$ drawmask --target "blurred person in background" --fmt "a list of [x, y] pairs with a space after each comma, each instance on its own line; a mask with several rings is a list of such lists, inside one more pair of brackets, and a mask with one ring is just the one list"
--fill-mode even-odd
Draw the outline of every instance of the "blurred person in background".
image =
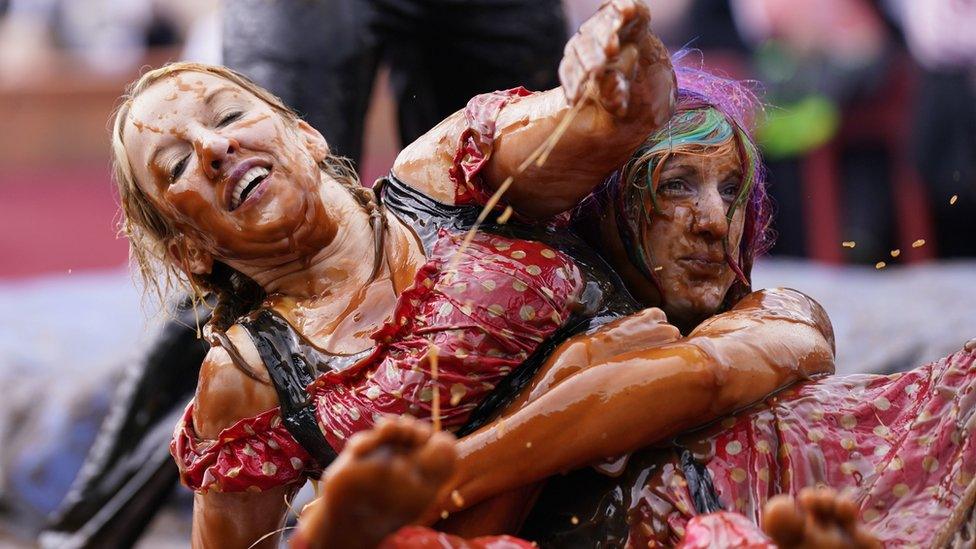
[[360, 162], [364, 121], [378, 65], [389, 64], [401, 144], [409, 143], [479, 93], [522, 85], [532, 90], [548, 89], [557, 85], [556, 70], [566, 39], [566, 23], [561, 0], [442, 0], [432, 1], [406, 0], [237, 0], [223, 5], [223, 64], [248, 76], [277, 95], [303, 115], [310, 124], [328, 135], [336, 153]]
[[910, 52], [921, 67], [918, 90], [914, 105], [913, 150], [915, 163], [925, 178], [934, 215], [936, 235], [941, 257], [976, 256], [976, 169], [976, 33], [976, 2], [945, 0], [912, 1], [906, 0], [888, 0], [887, 5], [904, 32]]
[[180, 30], [165, 2], [150, 0], [9, 0], [7, 11], [0, 23], [0, 81], [15, 82], [41, 78], [60, 65], [55, 62], [55, 52], [65, 52], [82, 64], [86, 70], [102, 75], [117, 75], [129, 73], [143, 58], [148, 48], [175, 45], [179, 40]]
[[[809, 198], [804, 189], [803, 159], [812, 152], [836, 139], [847, 109], [864, 99], [885, 96], [884, 77], [891, 64], [892, 37], [875, 6], [869, 0], [828, 0], [817, 2], [796, 2], [781, 0], [730, 0], [733, 20], [743, 39], [752, 51], [752, 68], [766, 90], [766, 102], [776, 106], [768, 110], [766, 123], [759, 133], [774, 184], [771, 188], [779, 213], [777, 227], [779, 238], [774, 253], [810, 257], [808, 231], [825, 220], [812, 219], [804, 204]], [[841, 153], [842, 190], [841, 211], [844, 240], [857, 241], [857, 248], [851, 251], [865, 262], [884, 254], [892, 247], [889, 228], [892, 224], [889, 183], [893, 175], [884, 171], [884, 152], [874, 145], [845, 148]]]

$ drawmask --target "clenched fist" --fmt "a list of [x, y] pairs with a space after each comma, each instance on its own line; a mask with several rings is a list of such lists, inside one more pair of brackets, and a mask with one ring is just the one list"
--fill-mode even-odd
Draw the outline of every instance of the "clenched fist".
[[667, 50], [650, 29], [650, 11], [641, 0], [609, 0], [591, 17], [567, 43], [559, 69], [561, 83], [568, 102], [574, 105], [584, 97], [587, 82], [591, 80], [595, 83], [599, 101], [602, 107], [618, 119], [636, 114], [635, 109], [653, 100], [659, 84], [645, 74], [652, 65], [661, 64], [670, 67]]

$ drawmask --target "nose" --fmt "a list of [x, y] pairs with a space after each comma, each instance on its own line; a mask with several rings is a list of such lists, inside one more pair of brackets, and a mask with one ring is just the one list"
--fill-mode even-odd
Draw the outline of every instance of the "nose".
[[692, 224], [692, 229], [694, 233], [720, 240], [725, 238], [728, 233], [728, 223], [726, 217], [726, 210], [727, 204], [717, 191], [705, 193], [698, 198], [693, 209]]
[[220, 177], [227, 166], [229, 160], [239, 149], [239, 144], [235, 140], [208, 129], [200, 129], [194, 144], [202, 167], [208, 178], [215, 180]]

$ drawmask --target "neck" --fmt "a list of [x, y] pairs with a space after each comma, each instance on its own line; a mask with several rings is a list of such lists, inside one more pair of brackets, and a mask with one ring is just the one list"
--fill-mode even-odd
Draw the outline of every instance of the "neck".
[[[333, 219], [334, 229], [315, 228], [326, 224], [309, 221], [313, 226], [303, 233], [291, 252], [275, 262], [256, 265], [245, 262], [230, 262], [232, 267], [251, 277], [270, 295], [276, 295], [302, 300], [323, 296], [348, 295], [359, 291], [370, 283], [375, 253], [374, 234], [368, 215], [345, 189], [336, 185], [324, 185], [321, 202], [329, 205], [328, 215]], [[385, 240], [386, 260], [376, 280], [386, 281], [393, 277], [395, 289], [399, 290], [395, 281], [413, 275], [419, 266], [408, 260], [419, 252], [419, 246], [405, 227], [388, 216], [388, 227]], [[391, 272], [387, 265], [395, 266], [394, 271], [409, 271], [413, 266], [413, 273]], [[333, 232], [325, 238], [320, 231]], [[308, 245], [309, 242], [324, 242], [317, 245]]]

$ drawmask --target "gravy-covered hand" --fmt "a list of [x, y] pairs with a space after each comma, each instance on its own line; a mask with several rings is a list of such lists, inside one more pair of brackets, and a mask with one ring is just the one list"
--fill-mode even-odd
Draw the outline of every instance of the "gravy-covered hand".
[[551, 390], [558, 384], [572, 375], [582, 370], [609, 360], [614, 356], [638, 349], [649, 349], [675, 342], [681, 337], [680, 330], [669, 323], [665, 314], [660, 308], [652, 307], [630, 316], [621, 318], [608, 323], [592, 333], [584, 333], [569, 339], [555, 350], [527, 390], [522, 393], [514, 402], [513, 409], [535, 400]]
[[[459, 203], [470, 193], [490, 195], [506, 184], [503, 201], [524, 217], [543, 219], [573, 208], [631, 156], [649, 134], [664, 124], [672, 114], [675, 103], [676, 80], [667, 50], [649, 29], [649, 8], [639, 0], [612, 0], [586, 22], [567, 45], [560, 68], [562, 87], [529, 95], [522, 89], [478, 95], [463, 109], [408, 146], [399, 155], [392, 171], [400, 180], [445, 203]], [[599, 100], [580, 103], [590, 80], [596, 84]], [[539, 162], [541, 151], [546, 151], [544, 162]]]
[[646, 101], [648, 89], [641, 86], [647, 80], [638, 70], [640, 61], [667, 60], [667, 53], [660, 41], [649, 31], [650, 14], [646, 5], [639, 0], [611, 0], [603, 5], [598, 12], [581, 26], [578, 33], [567, 43], [559, 70], [562, 87], [568, 102], [572, 105], [584, 99], [587, 83], [591, 78], [596, 85], [599, 100], [604, 109], [618, 117], [625, 117], [628, 113], [633, 95], [635, 102]]

